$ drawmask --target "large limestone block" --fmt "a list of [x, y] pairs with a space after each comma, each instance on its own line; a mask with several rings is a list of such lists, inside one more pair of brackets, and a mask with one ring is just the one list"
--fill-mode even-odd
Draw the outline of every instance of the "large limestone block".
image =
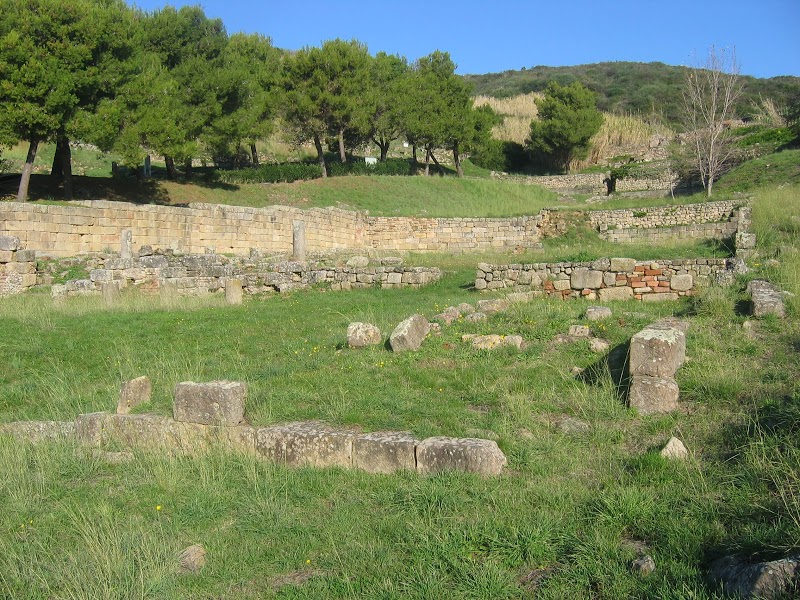
[[570, 279], [570, 287], [575, 290], [592, 289], [599, 289], [603, 283], [603, 273], [604, 272], [583, 267], [580, 267], [573, 269]]
[[497, 298], [499, 299], [479, 300], [476, 305], [477, 311], [487, 314], [492, 314], [506, 311], [510, 306], [509, 300]]
[[381, 343], [382, 339], [380, 330], [377, 326], [367, 323], [359, 322], [349, 323], [347, 330], [347, 338], [348, 346], [352, 348], [363, 348], [372, 345], [377, 345]]
[[642, 301], [647, 302], [673, 301], [677, 301], [679, 299], [679, 295], [676, 293], [671, 293], [647, 293], [642, 295]]
[[591, 306], [587, 308], [585, 314], [586, 319], [590, 321], [597, 321], [609, 318], [612, 316], [612, 312], [610, 308], [603, 306]]
[[430, 331], [430, 324], [424, 316], [416, 314], [399, 323], [392, 333], [389, 341], [391, 348], [394, 352], [411, 351], [419, 350], [425, 338]]
[[69, 438], [75, 436], [76, 426], [74, 422], [48, 421], [20, 421], [10, 423], [0, 424], [0, 435], [9, 435], [18, 440], [34, 443], [44, 441], [57, 440]]
[[415, 449], [419, 440], [410, 434], [402, 432], [374, 432], [355, 436], [352, 443], [352, 466], [357, 469], [373, 473], [391, 473], [403, 470], [413, 471], [416, 467]]
[[711, 579], [721, 585], [723, 589], [729, 596], [745, 599], [757, 598], [763, 600], [796, 597], [792, 592], [796, 592], [800, 583], [800, 554], [767, 562], [753, 562], [742, 556], [728, 556], [717, 559], [711, 565]]
[[747, 291], [751, 296], [751, 315], [758, 317], [762, 317], [771, 314], [781, 318], [785, 317], [785, 308], [783, 295], [778, 287], [765, 280], [753, 280], [748, 283]]
[[227, 304], [232, 305], [238, 305], [242, 304], [243, 298], [243, 288], [241, 279], [228, 278], [225, 282], [225, 299]]
[[245, 383], [228, 381], [215, 381], [206, 383], [184, 382], [176, 384], [173, 408], [174, 417], [176, 421], [213, 425], [236, 426], [242, 421], [244, 415], [247, 387]]
[[645, 375], [632, 375], [629, 391], [629, 406], [638, 410], [639, 414], [646, 415], [670, 412], [678, 408], [679, 389], [677, 383], [671, 378], [652, 377]]
[[5, 235], [0, 235], [0, 251], [15, 251], [20, 249], [20, 241], [18, 237]]
[[293, 466], [305, 466], [321, 468], [328, 467], [339, 467], [350, 468], [352, 463], [352, 451], [353, 441], [356, 436], [353, 432], [333, 429], [321, 422], [298, 422], [270, 427], [260, 428], [256, 431], [255, 450], [257, 455], [277, 463]]
[[633, 273], [636, 265], [635, 259], [627, 258], [611, 258], [609, 270], [613, 272]]
[[102, 444], [106, 425], [111, 416], [109, 412], [98, 412], [78, 415], [75, 422], [75, 433], [77, 440], [81, 443], [89, 446], [98, 447]]
[[693, 278], [691, 274], [684, 274], [682, 275], [675, 275], [671, 278], [670, 283], [670, 289], [677, 291], [687, 291], [692, 289], [693, 285]]
[[598, 290], [598, 299], [601, 301], [620, 301], [631, 300], [635, 297], [632, 288], [625, 286], [621, 286], [619, 287], [611, 287]]
[[116, 414], [127, 414], [135, 407], [150, 401], [152, 393], [152, 387], [151, 380], [146, 376], [142, 376], [123, 383], [121, 388], [117, 406]]
[[104, 425], [102, 444], [112, 442], [122, 447], [147, 451], [157, 450], [176, 455], [194, 455], [207, 451], [212, 445], [212, 430], [218, 429], [195, 423], [179, 422], [164, 416], [148, 414], [139, 414], [135, 415], [110, 415]]
[[418, 444], [416, 449], [417, 471], [422, 474], [429, 474], [452, 470], [465, 472], [478, 473], [484, 475], [499, 475], [507, 463], [507, 459], [494, 441], [481, 439], [467, 438], [433, 437], [422, 441]]
[[631, 337], [629, 365], [631, 375], [647, 375], [653, 377], [672, 377], [685, 360], [685, 334], [678, 329], [672, 329], [652, 328], [648, 327]]

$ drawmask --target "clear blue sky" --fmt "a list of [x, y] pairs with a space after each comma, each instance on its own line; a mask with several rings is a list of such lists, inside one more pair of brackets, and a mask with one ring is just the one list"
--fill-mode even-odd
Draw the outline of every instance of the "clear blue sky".
[[480, 74], [540, 65], [559, 66], [611, 61], [662, 62], [673, 65], [696, 65], [695, 56], [704, 57], [709, 46], [735, 47], [742, 74], [758, 76], [800, 75], [800, 0], [616, 0], [597, 2], [585, 0], [535, 0], [521, 1], [463, 0], [418, 2], [373, 0], [212, 0], [194, 1], [172, 0], [138, 0], [133, 3], [148, 11], [170, 4], [174, 6], [200, 4], [210, 18], [221, 18], [229, 32], [259, 33], [271, 37], [275, 46], [291, 50], [317, 45], [332, 38], [356, 39], [367, 44], [372, 54], [382, 50], [414, 60], [437, 49], [450, 52], [460, 74]]

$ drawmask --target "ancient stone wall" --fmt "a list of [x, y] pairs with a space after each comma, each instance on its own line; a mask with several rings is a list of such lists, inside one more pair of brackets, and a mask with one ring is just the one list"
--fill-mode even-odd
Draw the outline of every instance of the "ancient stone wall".
[[193, 204], [191, 208], [98, 201], [60, 205], [43, 205], [13, 202], [0, 204], [0, 233], [19, 237], [25, 247], [60, 256], [70, 256], [119, 248], [122, 231], [130, 228], [134, 244], [201, 254], [209, 248], [219, 253], [245, 255], [254, 249], [270, 252], [292, 252], [293, 222], [304, 221], [307, 249], [310, 253], [349, 249], [459, 251], [511, 247], [534, 247], [538, 245], [538, 216], [493, 219], [370, 217], [364, 212], [348, 211], [332, 208], [306, 210], [281, 206], [255, 208], [201, 204]]
[[[511, 175], [504, 173], [492, 172], [492, 178], [530, 185], [538, 185], [554, 191], [575, 190], [598, 195], [605, 195], [607, 191], [605, 180], [610, 173], [590, 173], [547, 176], [527, 176]], [[632, 177], [618, 180], [616, 186], [616, 192], [637, 191], [668, 191], [678, 182], [672, 173], [666, 172], [662, 174], [637, 178]]]
[[610, 229], [667, 227], [679, 225], [707, 223], [727, 222], [737, 217], [736, 209], [742, 205], [743, 201], [729, 200], [693, 204], [660, 206], [625, 209], [588, 211], [590, 222], [602, 232]]
[[517, 289], [534, 291], [544, 296], [565, 299], [585, 297], [594, 300], [674, 300], [686, 295], [692, 295], [699, 286], [705, 286], [726, 281], [733, 268], [732, 259], [718, 258], [674, 260], [642, 261], [626, 258], [605, 258], [590, 262], [575, 262], [492, 265], [484, 263], [479, 264], [476, 274], [475, 287], [479, 290]]
[[0, 296], [16, 294], [23, 292], [37, 283], [35, 250], [23, 249], [18, 237], [0, 235]]
[[235, 279], [240, 282], [244, 293], [284, 292], [316, 285], [326, 286], [333, 290], [345, 290], [374, 287], [388, 288], [419, 287], [441, 279], [439, 268], [419, 267], [407, 267], [393, 263], [359, 267], [330, 265], [292, 261], [273, 262], [256, 258], [251, 259], [233, 258], [215, 254], [176, 256], [169, 254], [149, 254], [127, 259], [112, 257], [93, 259], [96, 268], [91, 269], [89, 279], [68, 281], [65, 285], [54, 285], [52, 292], [55, 297], [67, 295], [89, 295], [109, 292], [114, 293], [128, 287], [134, 287], [145, 292], [159, 292], [164, 291], [181, 295], [195, 295], [217, 292], [225, 289], [227, 280]]

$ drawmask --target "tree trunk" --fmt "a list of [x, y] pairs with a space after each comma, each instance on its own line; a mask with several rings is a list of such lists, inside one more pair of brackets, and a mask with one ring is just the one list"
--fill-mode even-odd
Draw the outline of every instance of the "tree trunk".
[[412, 144], [412, 174], [416, 175], [417, 173], [418, 165], [417, 148], [416, 144]]
[[327, 178], [328, 175], [324, 156], [324, 152], [321, 141], [319, 135], [315, 134], [314, 137], [314, 143], [317, 150], [318, 156], [318, 162], [321, 170], [321, 174], [322, 178]]
[[50, 173], [52, 177], [61, 177], [63, 174], [63, 160], [61, 155], [63, 147], [61, 141], [60, 135], [57, 139], [56, 148], [54, 154], [53, 161]]
[[339, 148], [340, 160], [343, 164], [346, 163], [346, 153], [344, 141], [344, 130], [340, 128], [338, 135], [338, 142]]
[[259, 159], [256, 144], [251, 142], [250, 145], [251, 157], [253, 166], [259, 166]]
[[191, 157], [186, 159], [185, 158], [184, 167], [185, 176], [187, 180], [191, 178], [193, 174], [193, 161]]
[[164, 156], [167, 174], [168, 179], [173, 180], [177, 180], [177, 172], [174, 161], [173, 157], [165, 155]]
[[390, 141], [386, 140], [383, 138], [377, 138], [379, 139], [372, 138], [372, 141], [379, 147], [380, 151], [380, 161], [382, 162], [386, 161], [390, 144]]
[[458, 142], [454, 142], [453, 147], [453, 154], [454, 162], [456, 169], [457, 177], [462, 178], [464, 175], [461, 159], [459, 152]]
[[431, 153], [430, 149], [426, 148], [425, 161], [425, 169], [424, 173], [426, 177], [430, 175], [430, 163]]
[[429, 150], [431, 160], [432, 160], [437, 167], [440, 176], [444, 176], [444, 171], [441, 165], [436, 158], [432, 150]]
[[37, 150], [40, 141], [34, 138], [30, 143], [26, 161], [23, 167], [21, 177], [17, 198], [17, 202], [26, 202], [28, 198], [28, 194], [30, 179]]
[[58, 145], [62, 146], [60, 154], [61, 156], [61, 170], [62, 174], [64, 199], [71, 200], [73, 196], [73, 182], [71, 160], [71, 149], [69, 143], [69, 139], [65, 136], [59, 138]]

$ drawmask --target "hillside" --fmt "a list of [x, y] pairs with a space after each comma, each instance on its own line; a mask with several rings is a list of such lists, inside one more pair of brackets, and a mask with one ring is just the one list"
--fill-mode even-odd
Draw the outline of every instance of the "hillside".
[[[474, 85], [474, 94], [504, 97], [543, 91], [550, 80], [566, 85], [578, 80], [598, 94], [598, 106], [601, 110], [618, 114], [633, 113], [660, 115], [666, 124], [677, 125], [680, 120], [680, 90], [684, 76], [684, 67], [671, 66], [662, 63], [606, 62], [593, 64], [563, 67], [536, 66], [530, 69], [515, 70], [479, 75], [465, 75], [466, 79]], [[760, 96], [772, 98], [780, 106], [787, 106], [800, 97], [800, 77], [786, 76], [765, 79], [743, 76], [744, 90], [737, 107], [740, 117], [750, 116], [754, 102], [758, 102]]]

